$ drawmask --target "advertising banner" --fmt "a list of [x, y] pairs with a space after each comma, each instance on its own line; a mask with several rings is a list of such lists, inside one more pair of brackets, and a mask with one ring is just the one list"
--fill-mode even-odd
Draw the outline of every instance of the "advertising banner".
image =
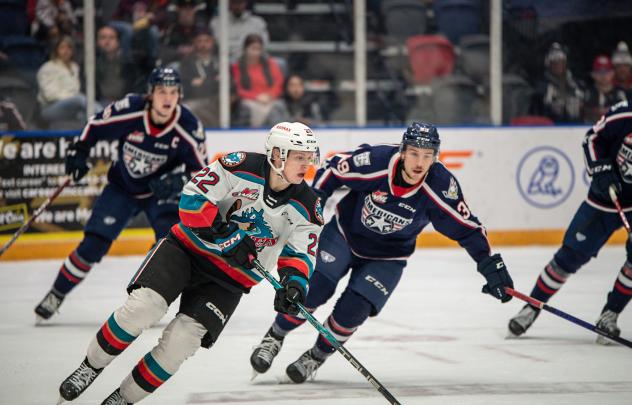
[[[64, 177], [64, 158], [74, 137], [52, 136], [18, 137], [4, 134], [0, 139], [0, 234], [12, 234], [28, 219], [28, 215], [34, 211], [59, 187]], [[99, 195], [107, 180], [106, 174], [112, 157], [116, 155], [117, 143], [103, 141], [96, 144], [91, 154], [92, 169], [87, 176], [78, 183], [68, 186], [49, 208], [40, 215], [28, 231], [32, 233], [45, 232], [53, 232], [82, 229], [91, 212], [91, 207], [95, 197]]]
[[[588, 179], [585, 173], [581, 143], [587, 127], [482, 128], [438, 128], [442, 139], [440, 159], [454, 174], [459, 181], [472, 212], [477, 215], [489, 230], [510, 231], [564, 229], [587, 192]], [[51, 135], [19, 137], [8, 135], [0, 136], [0, 234], [12, 234], [26, 219], [59, 185], [64, 173], [64, 157], [73, 136], [57, 136]], [[117, 142], [101, 141], [91, 151], [92, 170], [80, 183], [67, 187], [50, 208], [39, 217], [29, 232], [46, 232], [72, 230], [80, 230], [90, 214], [92, 203], [106, 182], [106, 176], [111, 160], [116, 158]], [[316, 129], [323, 159], [337, 152], [350, 150], [364, 143], [400, 143], [403, 128], [364, 129]], [[263, 152], [266, 130], [207, 130], [207, 148], [211, 159], [228, 152], [240, 150]], [[131, 227], [145, 227], [147, 222], [142, 217], [132, 222]]]

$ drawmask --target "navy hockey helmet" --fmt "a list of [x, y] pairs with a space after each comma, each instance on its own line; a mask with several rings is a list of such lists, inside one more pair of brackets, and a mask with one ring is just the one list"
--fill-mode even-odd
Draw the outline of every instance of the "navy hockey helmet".
[[174, 68], [161, 67], [157, 67], [152, 70], [149, 76], [148, 81], [148, 93], [151, 94], [156, 86], [177, 86], [182, 98], [182, 86], [180, 76], [178, 72]]
[[437, 128], [431, 124], [423, 122], [414, 122], [409, 125], [404, 133], [400, 147], [401, 152], [407, 144], [415, 147], [433, 149], [436, 156], [439, 152], [440, 146], [440, 141]]

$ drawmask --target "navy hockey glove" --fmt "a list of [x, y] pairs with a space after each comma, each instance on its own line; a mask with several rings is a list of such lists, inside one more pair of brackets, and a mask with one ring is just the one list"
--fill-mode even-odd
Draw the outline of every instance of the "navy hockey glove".
[[609, 187], [613, 185], [618, 196], [621, 191], [621, 184], [615, 168], [611, 161], [602, 161], [592, 168], [593, 173], [592, 176], [591, 188], [596, 197], [597, 197], [603, 201], [610, 201], [609, 191]]
[[88, 160], [90, 148], [85, 142], [79, 141], [70, 146], [66, 155], [65, 166], [65, 173], [71, 176], [74, 182], [76, 182], [83, 178], [89, 170]]
[[251, 237], [247, 234], [234, 223], [232, 222], [226, 224], [222, 224], [220, 232], [213, 232], [213, 238], [215, 243], [219, 246], [222, 251], [222, 255], [233, 265], [248, 269], [253, 269], [252, 260], [257, 258], [257, 252], [255, 244]]
[[287, 276], [286, 275], [282, 277], [281, 282], [282, 287], [276, 291], [274, 302], [274, 309], [278, 312], [291, 315], [296, 315], [300, 313], [297, 304], [305, 305], [306, 294], [305, 281], [299, 277], [294, 275]]
[[160, 200], [163, 200], [171, 198], [175, 198], [178, 196], [189, 179], [184, 173], [166, 173], [157, 178], [153, 178], [149, 181], [148, 186], [156, 198]]
[[478, 265], [478, 271], [486, 278], [487, 284], [482, 287], [482, 292], [491, 295], [505, 303], [513, 298], [505, 292], [505, 287], [513, 288], [513, 282], [501, 257], [500, 254], [495, 254], [482, 260]]

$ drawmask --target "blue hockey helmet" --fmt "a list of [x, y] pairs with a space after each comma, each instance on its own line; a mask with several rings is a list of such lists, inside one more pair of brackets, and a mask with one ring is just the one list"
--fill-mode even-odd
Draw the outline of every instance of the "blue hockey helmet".
[[177, 86], [181, 96], [182, 96], [182, 88], [180, 76], [178, 72], [175, 69], [166, 67], [157, 67], [152, 70], [149, 76], [148, 81], [148, 93], [151, 94], [156, 86]]
[[436, 156], [439, 152], [440, 146], [440, 141], [437, 128], [433, 124], [422, 122], [414, 122], [409, 125], [404, 133], [400, 147], [400, 151], [403, 150], [406, 145], [415, 146], [413, 147], [433, 149]]

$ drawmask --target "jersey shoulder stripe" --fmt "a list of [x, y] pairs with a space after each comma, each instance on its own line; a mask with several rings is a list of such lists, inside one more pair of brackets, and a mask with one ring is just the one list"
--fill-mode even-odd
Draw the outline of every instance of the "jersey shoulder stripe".
[[289, 204], [302, 216], [309, 222], [317, 225], [322, 226], [324, 222], [322, 209], [321, 200], [311, 187], [303, 181], [301, 184], [295, 186], [296, 190], [289, 200]]
[[241, 151], [229, 153], [220, 157], [218, 160], [222, 167], [228, 172], [240, 178], [263, 186], [265, 183], [265, 170], [266, 156], [258, 153], [249, 153]]

